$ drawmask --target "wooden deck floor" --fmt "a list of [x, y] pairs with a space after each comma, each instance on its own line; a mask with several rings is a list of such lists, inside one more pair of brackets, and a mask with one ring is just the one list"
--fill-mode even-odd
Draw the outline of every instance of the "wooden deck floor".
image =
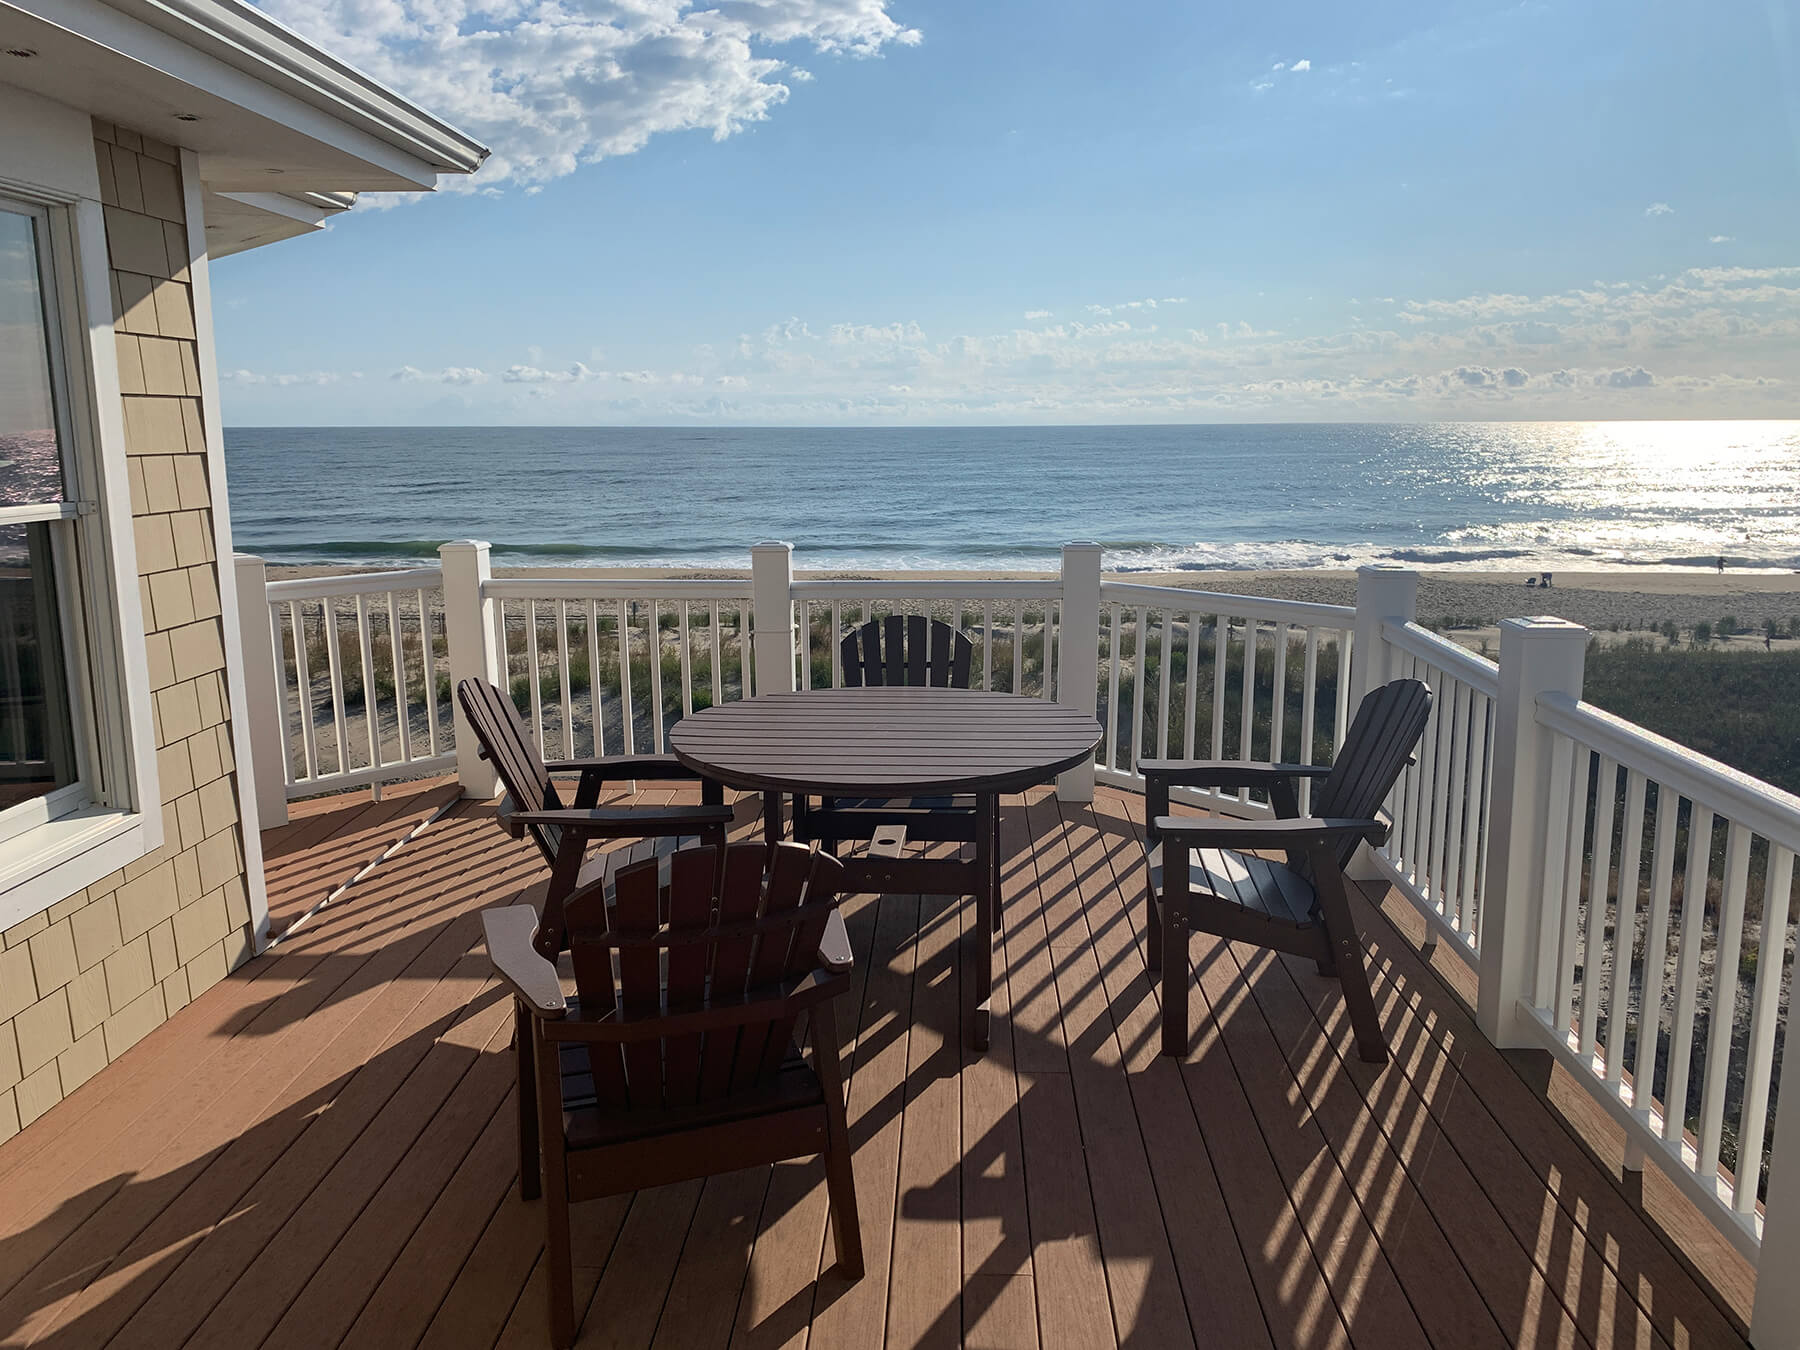
[[[1048, 793], [1006, 803], [1005, 933], [990, 1054], [963, 1052], [957, 947], [969, 915], [938, 898], [855, 896], [846, 911], [859, 962], [849, 1099], [869, 1273], [849, 1287], [831, 1273], [819, 1166], [783, 1164], [577, 1207], [575, 1239], [584, 1346], [1341, 1346], [1740, 1346], [1749, 1271], [1699, 1225], [1683, 1222], [1653, 1178], [1637, 1196], [1584, 1148], [1581, 1106], [1490, 1048], [1412, 934], [1365, 907], [1378, 1000], [1397, 1055], [1382, 1071], [1356, 1060], [1334, 986], [1303, 964], [1197, 940], [1196, 1048], [1183, 1064], [1155, 1056], [1155, 995], [1143, 967], [1135, 799], [1104, 791], [1092, 807], [1062, 807]], [[445, 812], [284, 943], [212, 990], [0, 1150], [0, 1344], [98, 1347], [543, 1346], [542, 1207], [516, 1199], [508, 1003], [487, 973], [476, 914], [540, 880], [535, 856], [493, 828], [490, 810], [426, 785], [371, 804], [366, 795], [317, 803], [264, 841], [278, 930], [438, 811]]]

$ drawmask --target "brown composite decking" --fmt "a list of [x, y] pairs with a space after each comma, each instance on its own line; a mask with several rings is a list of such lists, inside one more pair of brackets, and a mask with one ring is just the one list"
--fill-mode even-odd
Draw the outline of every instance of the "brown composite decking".
[[[845, 911], [859, 963], [846, 1026], [851, 1120], [868, 1276], [848, 1287], [832, 1271], [820, 1164], [786, 1163], [574, 1208], [582, 1346], [1359, 1346], [1740, 1346], [1750, 1272], [1649, 1173], [1640, 1192], [1598, 1162], [1618, 1145], [1568, 1084], [1483, 1042], [1455, 992], [1468, 973], [1418, 940], [1404, 905], [1358, 900], [1393, 1063], [1378, 1069], [1357, 1060], [1336, 985], [1301, 963], [1197, 937], [1194, 1050], [1182, 1064], [1156, 1057], [1157, 1003], [1142, 962], [1138, 800], [1103, 788], [1092, 807], [1063, 805], [1042, 790], [1004, 803], [1004, 920], [989, 1054], [966, 1053], [957, 947], [969, 907], [928, 896], [851, 897]], [[541, 1206], [517, 1200], [509, 1004], [489, 975], [476, 914], [542, 882], [536, 850], [501, 836], [485, 804], [456, 803], [444, 784], [310, 803], [264, 842], [277, 930], [442, 809], [439, 817], [284, 942], [201, 997], [0, 1150], [0, 1346], [544, 1346]], [[739, 831], [754, 832], [755, 803], [743, 803]]]

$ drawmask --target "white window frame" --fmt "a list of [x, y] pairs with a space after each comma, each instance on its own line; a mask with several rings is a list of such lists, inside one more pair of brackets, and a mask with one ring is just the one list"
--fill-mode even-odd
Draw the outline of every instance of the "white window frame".
[[42, 215], [47, 256], [41, 259], [58, 407], [58, 432], [64, 442], [65, 506], [10, 514], [61, 517], [73, 527], [52, 532], [79, 777], [76, 785], [0, 815], [0, 930], [19, 923], [161, 846], [164, 834], [133, 528], [104, 218], [94, 179], [92, 192], [11, 179], [0, 151], [0, 199]]

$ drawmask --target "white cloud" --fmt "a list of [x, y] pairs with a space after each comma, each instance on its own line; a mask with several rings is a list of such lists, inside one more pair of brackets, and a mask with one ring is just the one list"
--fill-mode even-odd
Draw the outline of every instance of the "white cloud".
[[1308, 72], [1312, 69], [1310, 59], [1302, 59], [1293, 62], [1289, 68], [1291, 72], [1296, 73]]
[[1674, 208], [1667, 203], [1658, 201], [1645, 208], [1644, 215], [1648, 218], [1655, 218], [1674, 214]]
[[520, 384], [579, 383], [596, 377], [596, 373], [579, 361], [565, 369], [553, 370], [540, 369], [534, 366], [514, 364], [501, 374], [502, 382]]
[[489, 378], [485, 371], [474, 367], [447, 367], [438, 371], [427, 371], [411, 365], [406, 365], [391, 373], [390, 380], [402, 383], [422, 383], [437, 382], [458, 385], [472, 385], [486, 382]]
[[1023, 316], [1026, 321], [1037, 321], [1047, 319], [1052, 317], [1052, 311], [1045, 309], [1034, 310], [1026, 311]]
[[1708, 237], [1708, 243], [1716, 245], [1732, 243], [1736, 241], [1734, 236], [1720, 234], [1716, 234]]
[[220, 372], [220, 382], [253, 386], [285, 387], [302, 386], [321, 386], [335, 384], [345, 378], [355, 379], [360, 378], [360, 372], [352, 372], [347, 376], [331, 371], [317, 371], [294, 373], [265, 373], [239, 368]]
[[916, 45], [922, 36], [887, 14], [889, 0], [725, 0], [704, 9], [683, 0], [262, 0], [261, 8], [486, 142], [495, 153], [475, 181], [477, 191], [508, 180], [529, 185], [565, 176], [583, 164], [636, 151], [657, 133], [702, 129], [720, 140], [766, 117], [811, 75], [771, 52], [794, 44], [822, 56], [871, 57], [894, 45]]

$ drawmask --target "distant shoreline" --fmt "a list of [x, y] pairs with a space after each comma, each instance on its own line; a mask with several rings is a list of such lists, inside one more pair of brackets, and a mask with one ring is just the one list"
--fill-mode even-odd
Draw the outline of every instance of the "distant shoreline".
[[[1687, 568], [1622, 572], [1556, 572], [1550, 590], [1524, 584], [1539, 573], [1422, 568], [1417, 616], [1426, 622], [1457, 621], [1459, 627], [1488, 628], [1507, 617], [1549, 614], [1583, 624], [1597, 631], [1650, 631], [1669, 621], [1684, 630], [1731, 615], [1745, 628], [1759, 630], [1770, 617], [1785, 625], [1800, 614], [1800, 573], [1749, 570], [1720, 573]], [[1202, 571], [1109, 573], [1132, 583], [1332, 604], [1354, 604], [1355, 572], [1340, 568], [1279, 571]], [[749, 570], [646, 567], [495, 568], [496, 577], [654, 579], [747, 578]], [[882, 571], [802, 569], [795, 576], [811, 579], [954, 580], [982, 577], [1021, 579], [1054, 577], [1056, 573], [976, 570]], [[386, 570], [364, 567], [270, 565], [270, 580]]]

